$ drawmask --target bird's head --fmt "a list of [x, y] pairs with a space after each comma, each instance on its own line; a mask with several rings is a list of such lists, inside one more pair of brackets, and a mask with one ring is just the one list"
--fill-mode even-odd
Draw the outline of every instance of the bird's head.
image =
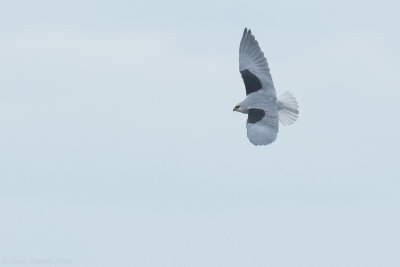
[[239, 104], [235, 106], [233, 110], [234, 111], [240, 112], [246, 114], [248, 113], [248, 110], [247, 109], [242, 106], [244, 105]]

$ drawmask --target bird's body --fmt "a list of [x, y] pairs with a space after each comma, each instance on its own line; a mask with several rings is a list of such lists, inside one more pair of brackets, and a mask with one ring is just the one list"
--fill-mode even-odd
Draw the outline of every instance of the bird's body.
[[245, 85], [247, 97], [241, 102], [235, 106], [234, 110], [248, 115], [246, 126], [247, 128], [247, 135], [251, 143], [255, 145], [266, 145], [272, 143], [276, 139], [279, 127], [279, 121], [284, 125], [292, 124], [297, 119], [298, 113], [298, 108], [296, 100], [288, 91], [277, 99], [275, 89], [269, 69], [267, 61], [257, 42], [251, 32], [246, 27], [242, 37], [239, 50], [239, 69]]

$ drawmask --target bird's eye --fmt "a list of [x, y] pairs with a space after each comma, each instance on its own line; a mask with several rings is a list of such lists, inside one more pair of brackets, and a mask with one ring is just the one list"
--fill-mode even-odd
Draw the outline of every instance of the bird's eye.
[[237, 109], [241, 106], [238, 105], [234, 107], [236, 108], [234, 109]]

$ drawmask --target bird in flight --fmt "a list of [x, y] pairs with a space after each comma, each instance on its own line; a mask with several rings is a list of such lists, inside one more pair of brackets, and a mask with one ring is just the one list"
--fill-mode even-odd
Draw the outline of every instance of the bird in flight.
[[291, 93], [287, 92], [277, 98], [269, 67], [266, 59], [250, 29], [245, 28], [243, 34], [240, 44], [239, 53], [239, 69], [246, 88], [246, 98], [234, 107], [233, 111], [241, 112], [248, 115], [246, 126], [247, 128], [247, 136], [251, 143], [255, 145], [268, 145], [276, 140], [279, 126], [279, 122], [283, 125], [289, 125], [295, 122], [299, 114], [297, 101]]

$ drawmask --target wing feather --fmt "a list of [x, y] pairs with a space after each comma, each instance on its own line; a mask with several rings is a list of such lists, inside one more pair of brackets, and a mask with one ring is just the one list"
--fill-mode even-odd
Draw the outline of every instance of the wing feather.
[[[246, 123], [247, 132], [247, 136], [250, 142], [254, 144], [255, 145], [267, 145], [275, 141], [277, 137], [278, 129], [278, 120], [277, 118], [271, 122], [271, 118], [266, 118], [254, 124], [250, 123]], [[275, 123], [273, 122], [276, 121]]]
[[265, 91], [270, 95], [276, 96], [275, 90], [268, 63], [257, 41], [251, 31], [245, 28], [243, 34], [240, 44], [239, 51], [239, 71], [241, 72], [247, 70], [256, 76], [260, 81], [262, 85], [261, 89]]

